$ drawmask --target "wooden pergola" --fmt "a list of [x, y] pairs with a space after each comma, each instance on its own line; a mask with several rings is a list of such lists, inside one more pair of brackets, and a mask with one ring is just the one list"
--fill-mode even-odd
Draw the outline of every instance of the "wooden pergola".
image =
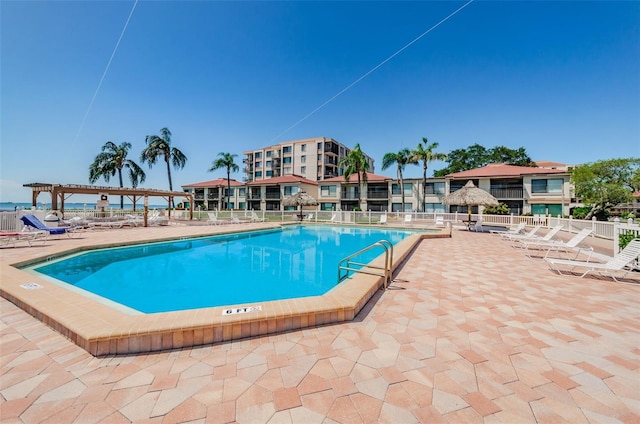
[[132, 200], [133, 208], [135, 212], [137, 202], [141, 199], [147, 199], [147, 205], [149, 197], [159, 197], [167, 200], [168, 215], [171, 217], [171, 206], [174, 198], [187, 198], [189, 202], [189, 219], [193, 219], [193, 194], [186, 192], [167, 191], [152, 189], [109, 187], [88, 185], [37, 183], [31, 183], [22, 185], [32, 189], [32, 206], [37, 207], [37, 199], [40, 193], [47, 192], [51, 194], [51, 204], [53, 210], [58, 210], [64, 213], [64, 204], [66, 199], [74, 194], [103, 195], [125, 196]]

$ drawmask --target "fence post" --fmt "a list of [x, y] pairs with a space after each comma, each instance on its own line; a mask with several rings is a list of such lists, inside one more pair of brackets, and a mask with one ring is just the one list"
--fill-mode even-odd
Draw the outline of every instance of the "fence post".
[[620, 249], [619, 248], [619, 241], [620, 225], [618, 222], [614, 222], [613, 237], [613, 247], [614, 257], [618, 255]]

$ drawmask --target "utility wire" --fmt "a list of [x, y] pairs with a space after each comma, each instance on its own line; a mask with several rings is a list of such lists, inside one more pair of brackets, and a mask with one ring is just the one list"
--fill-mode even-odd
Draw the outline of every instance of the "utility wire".
[[86, 120], [90, 112], [103, 82], [109, 70], [111, 64], [130, 21], [139, 0], [135, 0], [129, 15], [119, 37], [103, 73], [100, 79], [96, 89], [91, 100], [82, 120], [79, 128], [74, 139], [74, 143], [76, 142], [84, 126]]
[[313, 115], [331, 102], [354, 86], [372, 73], [419, 40], [455, 15], [475, 0], [469, 0], [469, 1], [447, 16], [401, 48], [384, 60], [361, 76], [343, 89], [316, 108], [299, 120], [290, 126], [271, 140], [271, 143], [286, 133]]

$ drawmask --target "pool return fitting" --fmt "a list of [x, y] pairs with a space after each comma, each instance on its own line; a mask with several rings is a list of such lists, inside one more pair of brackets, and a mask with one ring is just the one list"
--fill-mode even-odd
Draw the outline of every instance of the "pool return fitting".
[[[349, 272], [369, 274], [384, 277], [383, 289], [387, 289], [392, 280], [393, 260], [393, 245], [388, 240], [381, 240], [364, 248], [357, 252], [350, 255], [339, 261], [338, 268], [338, 283], [349, 276]], [[381, 247], [385, 252], [385, 262], [384, 267], [381, 267], [363, 263], [354, 262], [352, 259], [376, 247]], [[358, 266], [355, 268], [352, 266]]]

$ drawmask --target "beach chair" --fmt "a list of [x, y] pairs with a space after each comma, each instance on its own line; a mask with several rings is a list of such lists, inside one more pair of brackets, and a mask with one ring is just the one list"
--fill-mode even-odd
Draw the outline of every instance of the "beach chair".
[[510, 235], [521, 234], [523, 230], [524, 230], [526, 226], [526, 222], [522, 221], [524, 222], [519, 223], [516, 227], [506, 230], [490, 230], [491, 235], [492, 234], [499, 235]]
[[524, 248], [524, 243], [531, 241], [538, 241], [545, 242], [553, 240], [551, 239], [563, 228], [562, 224], [557, 226], [555, 226], [551, 229], [542, 237], [535, 236], [531, 238], [516, 238], [518, 237], [512, 239], [512, 246], [518, 248]]
[[260, 218], [253, 210], [251, 213], [251, 222], [264, 222], [265, 220], [265, 218]]
[[329, 222], [332, 222], [337, 223], [335, 222], [340, 222], [339, 214], [337, 213], [333, 213], [331, 218]]
[[311, 213], [307, 215], [305, 219], [307, 221], [312, 221], [314, 217], [314, 213]]
[[232, 213], [231, 216], [231, 223], [234, 224], [240, 224], [242, 223], [236, 215]]
[[547, 263], [550, 269], [560, 274], [567, 273], [573, 273], [574, 269], [583, 270], [585, 271], [579, 275], [580, 279], [590, 273], [597, 273], [601, 275], [611, 277], [615, 282], [619, 280], [615, 277], [622, 278], [635, 269], [640, 255], [640, 239], [637, 238], [633, 240], [616, 256], [603, 263], [565, 259], [547, 258], [544, 259]]
[[379, 223], [383, 225], [385, 225], [387, 222], [387, 214], [383, 214], [380, 216], [380, 220]]
[[43, 224], [35, 215], [29, 214], [24, 214], [20, 219], [22, 220], [26, 227], [35, 229], [41, 231], [47, 231], [49, 235], [60, 235], [65, 234], [69, 237], [71, 237], [71, 231], [74, 229], [70, 227], [49, 227]]
[[0, 232], [0, 246], [8, 246], [10, 245], [15, 248], [17, 243], [25, 242], [30, 248], [34, 242], [38, 241], [45, 242], [49, 234], [47, 231], [36, 230], [34, 231], [12, 232]]
[[438, 227], [444, 227], [445, 225], [444, 221], [444, 217], [440, 215], [435, 217], [435, 226]]
[[407, 224], [411, 224], [412, 220], [412, 215], [410, 214], [406, 214], [404, 218], [404, 223]]
[[530, 239], [535, 238], [538, 236], [536, 234], [538, 230], [539, 230], [543, 227], [540, 225], [535, 225], [529, 232], [522, 234], [512, 234], [502, 233], [498, 235], [500, 235], [502, 239], [510, 241], [517, 239]]
[[573, 236], [569, 241], [565, 242], [558, 240], [537, 240], [521, 241], [528, 257], [531, 257], [531, 250], [539, 250], [537, 251], [547, 250], [543, 258], [547, 258], [552, 251], [569, 253], [569, 251], [576, 251], [576, 256], [572, 259], [576, 259], [579, 254], [584, 251], [588, 251], [590, 257], [594, 247], [580, 247], [578, 246], [587, 236], [591, 234], [593, 230], [588, 228], [585, 228]]
[[216, 213], [212, 212], [208, 212], [207, 214], [209, 218], [206, 222], [208, 226], [209, 225], [218, 225], [222, 224], [222, 221], [218, 220], [217, 215]]
[[471, 231], [478, 232], [485, 232], [483, 225], [483, 221], [480, 219], [478, 219], [473, 225], [469, 227], [470, 232]]

